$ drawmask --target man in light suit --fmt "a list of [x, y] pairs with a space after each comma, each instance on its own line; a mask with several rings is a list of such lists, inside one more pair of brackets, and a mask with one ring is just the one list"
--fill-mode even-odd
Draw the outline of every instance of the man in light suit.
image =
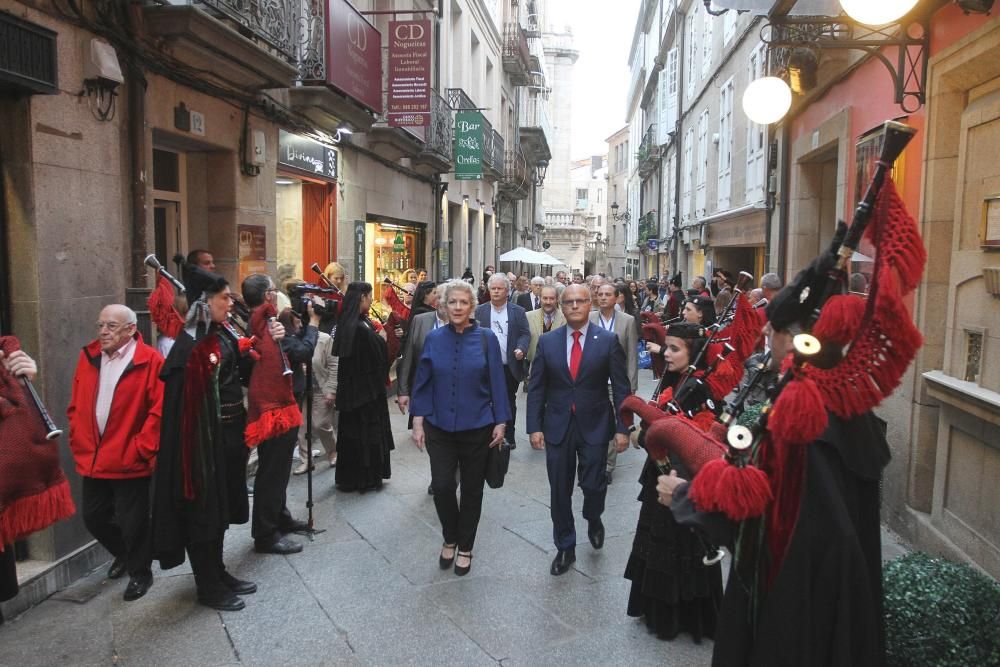
[[516, 301], [517, 305], [521, 306], [527, 313], [541, 308], [540, 292], [545, 283], [543, 277], [536, 276], [530, 280], [530, 290], [518, 296]]
[[[532, 365], [527, 404], [527, 427], [533, 448], [545, 451], [550, 490], [550, 502], [554, 541], [558, 551], [549, 572], [557, 576], [566, 572], [575, 560], [576, 531], [572, 510], [573, 485], [578, 469], [580, 486], [584, 494], [583, 515], [588, 522], [588, 537], [595, 550], [604, 546], [604, 528], [601, 518], [605, 505], [607, 443], [613, 436], [619, 453], [628, 447], [628, 430], [619, 417], [619, 407], [629, 393], [625, 355], [615, 335], [589, 323], [591, 296], [587, 287], [573, 284], [562, 291], [562, 308], [567, 324], [540, 337]], [[607, 398], [609, 380], [612, 399]]]
[[477, 306], [475, 313], [475, 319], [480, 326], [491, 328], [498, 337], [503, 361], [511, 411], [511, 418], [507, 425], [505, 438], [509, 444], [515, 445], [514, 424], [516, 416], [515, 400], [517, 387], [524, 378], [524, 363], [530, 343], [530, 333], [524, 309], [514, 303], [507, 302], [510, 289], [509, 279], [500, 274], [494, 274], [489, 281], [490, 302]]
[[527, 355], [529, 366], [534, 357], [537, 344], [541, 335], [564, 325], [565, 319], [559, 306], [557, 290], [554, 286], [546, 285], [540, 291], [541, 308], [526, 313], [531, 339]]
[[[624, 288], [605, 282], [596, 291], [598, 310], [590, 312], [590, 320], [592, 324], [608, 331], [615, 333], [625, 354], [627, 372], [632, 393], [637, 392], [638, 382], [638, 329], [632, 316], [615, 308], [618, 297]], [[607, 484], [612, 484], [613, 472], [616, 466], [617, 451], [612, 441], [608, 447], [607, 470]]]

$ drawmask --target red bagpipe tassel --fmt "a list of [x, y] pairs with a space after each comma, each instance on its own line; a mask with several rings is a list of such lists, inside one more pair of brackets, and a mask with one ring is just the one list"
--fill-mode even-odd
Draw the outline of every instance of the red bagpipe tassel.
[[846, 345], [856, 336], [860, 329], [864, 315], [866, 304], [864, 299], [859, 296], [851, 294], [831, 296], [823, 306], [820, 317], [813, 330], [813, 335], [822, 341], [827, 341], [840, 345]]
[[152, 291], [147, 301], [150, 317], [159, 330], [161, 334], [176, 339], [184, 325], [184, 319], [174, 306], [174, 297], [175, 291], [173, 285], [161, 274], [158, 279], [156, 288]]
[[243, 356], [249, 355], [249, 357], [255, 361], [259, 360], [260, 356], [255, 347], [257, 339], [256, 336], [238, 338], [238, 350], [240, 355]]
[[690, 485], [689, 496], [701, 511], [720, 512], [735, 522], [762, 515], [773, 497], [767, 474], [755, 466], [734, 464], [726, 458], [718, 458], [706, 463], [695, 476]]
[[796, 374], [783, 389], [774, 405], [768, 418], [767, 428], [775, 442], [790, 444], [810, 443], [821, 435], [828, 425], [828, 418], [824, 398], [817, 385], [809, 376], [797, 370], [789, 369], [785, 372], [792, 372]]
[[382, 290], [382, 298], [390, 307], [392, 312], [399, 321], [408, 321], [411, 309], [403, 303], [395, 292], [395, 288], [390, 283], [383, 283]]

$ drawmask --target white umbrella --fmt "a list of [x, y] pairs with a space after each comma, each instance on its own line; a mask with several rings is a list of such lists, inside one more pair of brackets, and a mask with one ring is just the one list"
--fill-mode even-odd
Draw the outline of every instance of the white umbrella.
[[536, 263], [553, 266], [560, 265], [568, 266], [561, 260], [553, 256], [548, 253], [537, 253], [545, 260]]
[[539, 253], [524, 247], [519, 247], [502, 254], [498, 259], [502, 262], [524, 262], [533, 264], [538, 263], [538, 257]]

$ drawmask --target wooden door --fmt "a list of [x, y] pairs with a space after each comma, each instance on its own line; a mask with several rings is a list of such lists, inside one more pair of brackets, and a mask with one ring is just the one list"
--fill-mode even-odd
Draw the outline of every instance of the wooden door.
[[314, 282], [317, 278], [309, 268], [314, 262], [325, 268], [328, 263], [336, 259], [334, 200], [331, 193], [331, 185], [305, 182], [302, 188], [302, 238], [303, 278], [308, 282]]

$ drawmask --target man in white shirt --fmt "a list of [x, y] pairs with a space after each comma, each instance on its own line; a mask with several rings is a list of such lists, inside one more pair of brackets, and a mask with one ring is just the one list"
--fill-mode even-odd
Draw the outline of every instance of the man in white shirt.
[[541, 299], [540, 297], [541, 289], [545, 284], [544, 278], [540, 276], [536, 276], [530, 280], [530, 290], [520, 295], [517, 299], [516, 303], [523, 308], [526, 312], [530, 312], [541, 307]]

